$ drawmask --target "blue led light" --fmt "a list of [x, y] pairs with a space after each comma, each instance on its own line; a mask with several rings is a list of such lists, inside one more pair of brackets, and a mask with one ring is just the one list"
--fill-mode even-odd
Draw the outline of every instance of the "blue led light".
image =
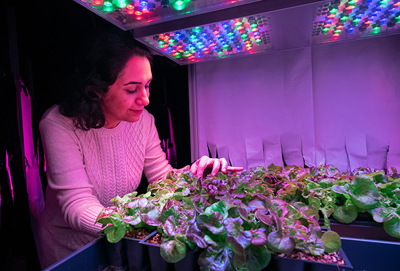
[[146, 7], [147, 7], [148, 3], [148, 0], [140, 0], [139, 3], [141, 6]]

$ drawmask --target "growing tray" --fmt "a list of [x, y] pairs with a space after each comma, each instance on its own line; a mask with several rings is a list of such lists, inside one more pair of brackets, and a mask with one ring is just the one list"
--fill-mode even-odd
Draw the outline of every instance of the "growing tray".
[[179, 271], [188, 271], [192, 270], [195, 271], [199, 271], [200, 268], [197, 262], [199, 256], [202, 251], [198, 248], [192, 251], [187, 251], [185, 258], [180, 261], [176, 263], [169, 263], [164, 260], [160, 254], [160, 245], [156, 244], [149, 243], [146, 241], [153, 237], [157, 234], [156, 230], [138, 243], [148, 248], [150, 263], [150, 269], [153, 271], [168, 271], [172, 270]]
[[143, 239], [132, 238], [124, 237], [122, 241], [124, 242], [125, 248], [125, 253], [127, 261], [127, 264], [130, 271], [143, 271], [150, 270], [150, 263], [149, 256], [148, 247], [141, 244], [140, 243]]
[[339, 271], [352, 270], [353, 266], [343, 250], [344, 249], [340, 249], [339, 253], [345, 261], [345, 265], [341, 265], [321, 262], [309, 260], [304, 260], [281, 257], [276, 255], [273, 255], [269, 264], [263, 271], [286, 271], [290, 270], [301, 271]]

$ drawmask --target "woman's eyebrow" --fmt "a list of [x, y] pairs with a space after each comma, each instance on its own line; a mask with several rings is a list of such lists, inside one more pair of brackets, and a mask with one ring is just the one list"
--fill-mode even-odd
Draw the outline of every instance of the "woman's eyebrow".
[[131, 84], [143, 84], [140, 82], [130, 81], [132, 82], [129, 82], [123, 85], [125, 86]]

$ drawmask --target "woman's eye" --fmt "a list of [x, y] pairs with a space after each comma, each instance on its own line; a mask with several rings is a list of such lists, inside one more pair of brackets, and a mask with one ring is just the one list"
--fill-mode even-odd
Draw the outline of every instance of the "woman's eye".
[[137, 92], [136, 90], [127, 90], [125, 91], [129, 94], [133, 94]]

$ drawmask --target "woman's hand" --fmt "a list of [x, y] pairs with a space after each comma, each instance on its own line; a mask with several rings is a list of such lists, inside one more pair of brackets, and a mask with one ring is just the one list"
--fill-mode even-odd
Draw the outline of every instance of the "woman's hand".
[[205, 170], [211, 168], [211, 176], [215, 176], [220, 170], [222, 173], [226, 173], [228, 171], [241, 171], [244, 169], [241, 167], [234, 167], [228, 166], [228, 164], [225, 158], [218, 159], [216, 158], [210, 158], [206, 156], [204, 156], [192, 164], [190, 171], [194, 174], [199, 178], [203, 176]]

